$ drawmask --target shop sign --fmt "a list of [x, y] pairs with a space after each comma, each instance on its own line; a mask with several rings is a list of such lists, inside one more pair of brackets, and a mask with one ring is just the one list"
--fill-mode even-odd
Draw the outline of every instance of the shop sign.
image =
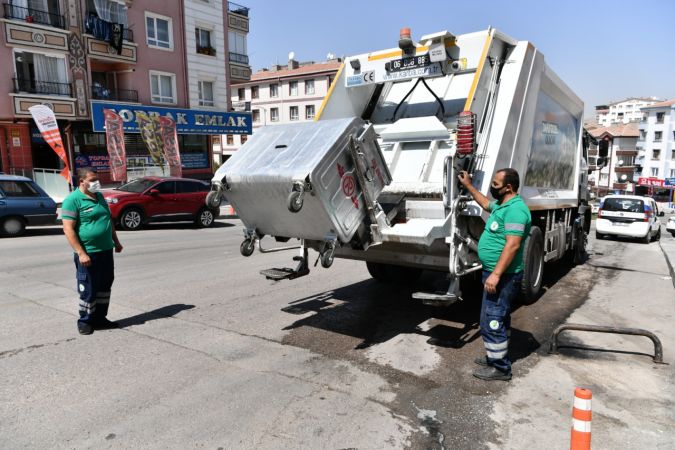
[[75, 164], [76, 168], [90, 167], [98, 171], [110, 171], [109, 157], [106, 155], [84, 155], [80, 154], [75, 157]]
[[664, 184], [667, 186], [675, 186], [675, 178], [666, 178]]
[[208, 155], [205, 153], [181, 153], [181, 164], [183, 169], [201, 169], [209, 167]]
[[638, 184], [642, 186], [660, 187], [664, 187], [665, 180], [656, 178], [651, 178], [641, 177], [639, 178], [638, 179]]
[[251, 113], [243, 112], [226, 112], [207, 110], [184, 109], [149, 106], [134, 104], [112, 103], [91, 101], [93, 132], [105, 132], [103, 109], [111, 109], [123, 119], [123, 128], [125, 133], [140, 133], [136, 117], [136, 112], [143, 112], [150, 116], [167, 116], [176, 122], [177, 134], [194, 134], [207, 135], [230, 134], [252, 134], [252, 126]]

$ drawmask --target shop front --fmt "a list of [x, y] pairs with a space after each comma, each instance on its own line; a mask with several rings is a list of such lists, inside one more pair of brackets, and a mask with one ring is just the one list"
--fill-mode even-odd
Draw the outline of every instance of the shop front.
[[103, 109], [110, 109], [117, 113], [124, 122], [125, 144], [128, 174], [132, 175], [154, 174], [161, 175], [168, 172], [160, 167], [154, 167], [147, 148], [141, 138], [135, 116], [137, 112], [143, 112], [151, 116], [166, 116], [172, 118], [176, 124], [183, 173], [183, 177], [210, 180], [213, 172], [212, 168], [214, 139], [220, 138], [220, 134], [252, 134], [250, 113], [228, 113], [215, 111], [157, 107], [134, 104], [111, 103], [92, 101], [92, 123], [82, 122], [72, 124], [75, 167], [91, 166], [97, 169], [103, 183], [111, 183], [110, 170], [106, 142]]

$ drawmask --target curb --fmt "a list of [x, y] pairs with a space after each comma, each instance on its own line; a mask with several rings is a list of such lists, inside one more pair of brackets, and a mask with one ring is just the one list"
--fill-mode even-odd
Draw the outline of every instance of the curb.
[[675, 286], [675, 270], [674, 265], [675, 261], [671, 261], [668, 252], [663, 246], [660, 240], [659, 242], [659, 246], [661, 250], [665, 257], [666, 262], [669, 268], [671, 279], [673, 286], [674, 288]]

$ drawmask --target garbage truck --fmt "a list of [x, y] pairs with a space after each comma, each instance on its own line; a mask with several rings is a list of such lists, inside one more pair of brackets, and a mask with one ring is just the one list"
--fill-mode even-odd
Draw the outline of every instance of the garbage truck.
[[487, 194], [493, 176], [500, 168], [513, 167], [521, 176], [520, 194], [532, 212], [532, 228], [524, 244], [525, 267], [522, 288], [523, 303], [535, 301], [541, 289], [545, 262], [567, 258], [572, 263], [582, 262], [591, 220], [588, 185], [587, 148], [592, 137], [583, 129], [583, 102], [547, 65], [543, 54], [530, 42], [516, 40], [493, 28], [478, 32], [458, 35], [443, 30], [414, 40], [409, 29], [402, 29], [397, 47], [345, 58], [313, 122], [274, 125], [260, 128], [215, 174], [207, 201], [217, 205], [225, 195], [246, 227], [240, 249], [242, 256], [297, 248], [291, 267], [260, 270], [270, 280], [296, 279], [310, 273], [309, 249], [316, 251], [323, 268], [329, 268], [336, 257], [364, 261], [371, 276], [383, 282], [415, 281], [424, 269], [447, 273], [447, 288], [412, 294], [427, 305], [450, 305], [462, 298], [462, 280], [477, 276], [482, 268], [476, 248], [488, 216], [466, 192], [456, 177], [460, 171], [468, 171], [476, 188]]

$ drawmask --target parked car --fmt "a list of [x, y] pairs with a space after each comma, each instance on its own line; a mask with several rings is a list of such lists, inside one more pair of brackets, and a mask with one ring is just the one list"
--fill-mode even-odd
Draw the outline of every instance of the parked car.
[[39, 186], [29, 178], [19, 176], [0, 174], [0, 235], [11, 237], [22, 235], [25, 231], [26, 226], [55, 224], [57, 217], [57, 207], [55, 201]]
[[605, 236], [622, 236], [640, 239], [647, 244], [654, 239], [660, 239], [660, 221], [657, 216], [664, 216], [659, 211], [656, 202], [651, 198], [647, 197], [623, 195], [608, 195], [601, 200], [596, 223], [596, 238], [601, 239]]
[[183, 178], [163, 177], [143, 177], [125, 184], [117, 188], [103, 191], [103, 195], [109, 205], [113, 219], [125, 230], [137, 230], [149, 222], [172, 221], [194, 221], [199, 227], [210, 227], [219, 214], [219, 208], [208, 207], [205, 202], [210, 187], [207, 183], [197, 180]]
[[675, 216], [671, 216], [668, 220], [666, 226], [666, 230], [671, 233], [672, 236], [675, 237]]

